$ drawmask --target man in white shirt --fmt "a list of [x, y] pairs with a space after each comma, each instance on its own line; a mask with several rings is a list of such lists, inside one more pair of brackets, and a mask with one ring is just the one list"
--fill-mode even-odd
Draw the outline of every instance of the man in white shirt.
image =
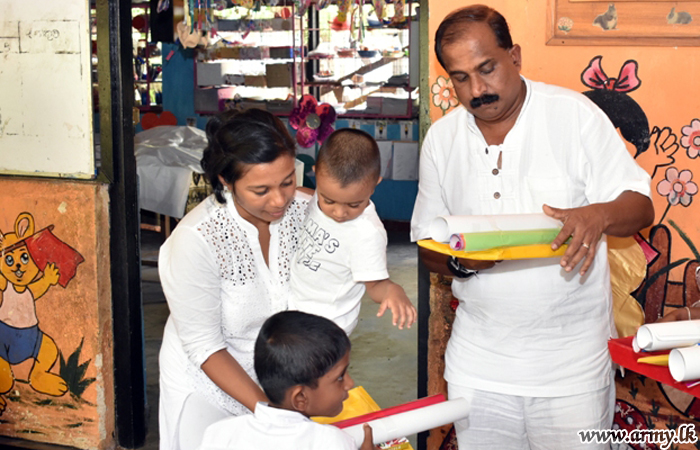
[[[555, 249], [571, 238], [563, 257], [500, 262], [453, 260], [449, 270], [447, 256], [421, 249], [421, 259], [430, 271], [456, 276], [451, 289], [460, 302], [445, 356], [449, 396], [471, 398], [473, 408], [468, 419], [455, 424], [460, 449], [542, 449], [605, 448], [579, 442], [577, 430], [611, 428], [614, 391], [607, 341], [613, 334], [607, 246], [604, 235], [629, 236], [652, 223], [654, 214], [650, 196], [650, 177], [634, 161], [606, 115], [580, 93], [524, 79], [521, 75], [521, 48], [512, 42], [505, 18], [489, 7], [477, 5], [456, 10], [444, 19], [436, 34], [436, 54], [452, 80], [462, 105], [433, 125], [425, 138], [421, 154], [418, 194], [412, 219], [412, 240], [427, 239], [430, 221], [439, 215], [480, 215], [546, 213], [565, 224], [551, 245]], [[477, 277], [466, 276], [475, 269], [480, 271]]]

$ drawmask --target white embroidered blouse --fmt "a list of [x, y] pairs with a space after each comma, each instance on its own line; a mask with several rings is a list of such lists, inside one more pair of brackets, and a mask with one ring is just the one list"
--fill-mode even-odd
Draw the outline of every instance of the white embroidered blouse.
[[161, 413], [171, 417], [169, 429], [177, 428], [177, 419], [187, 395], [196, 390], [212, 402], [234, 415], [249, 413], [247, 409], [216, 386], [199, 367], [211, 355], [225, 347], [256, 382], [253, 366], [254, 343], [263, 322], [274, 313], [288, 309], [290, 262], [296, 248], [298, 231], [304, 218], [309, 199], [308, 195], [298, 192], [283, 218], [270, 224], [269, 268], [265, 262], [259, 241], [257, 229], [238, 214], [230, 193], [225, 193], [226, 204], [221, 205], [212, 195], [186, 215], [160, 249], [159, 262], [159, 275], [170, 310], [170, 316], [165, 328], [160, 357], [161, 385]]

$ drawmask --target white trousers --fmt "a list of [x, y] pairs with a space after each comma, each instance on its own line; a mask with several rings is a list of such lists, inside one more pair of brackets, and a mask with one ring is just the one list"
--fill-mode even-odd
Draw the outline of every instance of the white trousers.
[[448, 395], [449, 399], [462, 397], [471, 402], [471, 408], [468, 418], [454, 423], [460, 450], [576, 450], [610, 450], [610, 443], [581, 443], [578, 431], [587, 429], [606, 430], [612, 428], [615, 397], [614, 379], [608, 387], [590, 393], [561, 397], [526, 397], [507, 395], [477, 390], [448, 383]]
[[[206, 428], [213, 423], [231, 416], [230, 414], [217, 406], [210, 404], [199, 392], [192, 392], [186, 399], [180, 415], [170, 431], [167, 427], [167, 422], [161, 413], [159, 420], [160, 434], [159, 450], [196, 450], [201, 443]], [[161, 401], [160, 407], [164, 406]]]

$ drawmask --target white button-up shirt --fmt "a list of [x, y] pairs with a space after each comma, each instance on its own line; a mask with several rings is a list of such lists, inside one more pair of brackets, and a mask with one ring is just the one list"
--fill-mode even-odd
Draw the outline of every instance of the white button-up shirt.
[[[650, 177], [632, 158], [607, 116], [582, 94], [526, 79], [527, 95], [519, 117], [501, 145], [488, 145], [470, 113], [463, 107], [458, 108], [434, 124], [425, 138], [420, 159], [419, 190], [412, 219], [412, 240], [428, 238], [429, 223], [438, 215], [483, 215], [541, 213], [543, 204], [559, 208], [570, 208], [611, 201], [628, 189], [650, 196]], [[532, 259], [502, 262], [470, 279], [453, 281], [452, 292], [460, 302], [446, 354], [445, 378], [448, 382], [503, 394], [529, 396], [561, 396], [593, 391], [609, 385], [610, 360], [606, 342], [614, 332], [611, 311], [611, 294], [606, 242], [603, 237], [598, 246], [594, 263], [584, 277], [578, 276], [578, 268], [568, 274], [559, 266], [559, 258]], [[501, 156], [501, 169], [496, 167]]]
[[350, 435], [331, 425], [319, 424], [297, 412], [271, 407], [264, 403], [260, 402], [256, 405], [254, 415], [241, 416], [224, 419], [209, 426], [206, 430], [199, 450], [324, 450], [357, 450], [354, 440]]

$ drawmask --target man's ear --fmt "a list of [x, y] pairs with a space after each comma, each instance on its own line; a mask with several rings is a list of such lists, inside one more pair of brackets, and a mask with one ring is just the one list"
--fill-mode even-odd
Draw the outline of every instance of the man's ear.
[[314, 165], [316, 164], [312, 165], [312, 170], [315, 174], [316, 172], [316, 165]]
[[513, 61], [513, 62], [519, 70], [522, 68], [522, 59], [521, 48], [518, 44], [514, 44], [512, 48], [509, 51], [511, 57]]
[[298, 412], [303, 413], [307, 410], [309, 405], [309, 401], [307, 396], [305, 386], [297, 385], [288, 390], [288, 394], [290, 397], [290, 403], [293, 409]]
[[380, 176], [377, 181], [376, 185], [377, 185], [384, 179]]

